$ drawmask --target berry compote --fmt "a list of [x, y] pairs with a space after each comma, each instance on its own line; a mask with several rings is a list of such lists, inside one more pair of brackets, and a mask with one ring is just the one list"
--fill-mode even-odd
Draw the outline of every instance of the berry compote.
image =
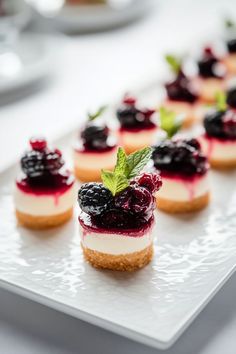
[[182, 70], [180, 70], [174, 80], [165, 84], [165, 86], [167, 94], [169, 100], [180, 101], [186, 102], [189, 103], [193, 103], [197, 100], [198, 96], [196, 91], [190, 79], [184, 74]]
[[210, 47], [206, 47], [203, 52], [202, 58], [197, 62], [199, 74], [199, 76], [206, 79], [209, 78], [215, 78], [222, 79], [224, 75], [224, 74], [220, 72], [219, 68], [219, 60], [213, 52], [213, 51]]
[[226, 94], [227, 98], [227, 103], [231, 108], [236, 109], [236, 87], [233, 87], [228, 90]]
[[236, 111], [230, 108], [228, 108], [228, 109], [224, 111], [214, 110], [211, 111], [205, 116], [204, 121], [204, 126], [206, 133], [206, 138], [214, 138], [218, 139], [222, 141], [236, 141]]

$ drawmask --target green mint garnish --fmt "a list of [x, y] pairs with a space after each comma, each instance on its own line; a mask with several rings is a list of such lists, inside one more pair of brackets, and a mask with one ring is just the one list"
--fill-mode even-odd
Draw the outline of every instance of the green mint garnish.
[[178, 58], [172, 55], [168, 54], [165, 57], [166, 62], [168, 63], [172, 71], [177, 74], [180, 72], [182, 64], [182, 61]]
[[225, 27], [228, 29], [235, 28], [236, 26], [235, 21], [234, 23], [231, 19], [227, 18], [229, 19], [225, 19]]
[[88, 114], [88, 120], [91, 121], [95, 120], [96, 118], [102, 115], [107, 108], [107, 106], [101, 106], [98, 110], [98, 111], [93, 114], [89, 113]]
[[168, 138], [170, 138], [174, 136], [180, 129], [182, 125], [182, 123], [181, 121], [177, 119], [177, 116], [175, 112], [168, 110], [164, 107], [161, 107], [159, 111], [160, 115], [160, 127], [165, 131], [166, 131]]
[[118, 148], [117, 158], [117, 162], [114, 171], [110, 171], [102, 170], [101, 175], [104, 186], [110, 190], [113, 196], [125, 189], [129, 186], [129, 180], [133, 178], [140, 173], [151, 157], [152, 151], [152, 147], [146, 147], [131, 154], [127, 156], [123, 148]]
[[216, 106], [217, 110], [221, 111], [225, 111], [227, 108], [226, 98], [226, 94], [224, 92], [220, 91], [218, 93], [217, 91], [215, 96], [216, 102]]

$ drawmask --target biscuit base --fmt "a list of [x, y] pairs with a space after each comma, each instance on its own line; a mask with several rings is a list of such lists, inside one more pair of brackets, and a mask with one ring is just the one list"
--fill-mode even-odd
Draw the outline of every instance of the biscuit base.
[[65, 223], [70, 220], [73, 214], [73, 208], [70, 208], [70, 209], [63, 213], [55, 215], [43, 216], [36, 216], [20, 212], [20, 211], [16, 210], [16, 216], [18, 221], [20, 225], [25, 227], [28, 228], [37, 230], [48, 229], [50, 228], [59, 226]]
[[236, 168], [236, 159], [228, 160], [219, 160], [210, 158], [209, 161], [210, 164], [212, 168], [220, 170], [227, 170]]
[[[100, 169], [96, 170], [86, 169], [82, 168], [78, 168], [77, 165], [74, 169], [74, 173], [77, 179], [82, 182], [97, 182], [101, 181], [101, 171]], [[110, 166], [112, 167], [106, 167], [107, 170], [113, 170], [114, 166]]]
[[157, 208], [165, 212], [170, 213], [185, 213], [198, 211], [204, 208], [209, 204], [210, 198], [210, 194], [209, 192], [199, 197], [193, 199], [189, 201], [175, 201], [162, 198], [161, 198], [157, 196], [156, 201]]
[[142, 251], [127, 254], [115, 255], [107, 254], [92, 250], [81, 245], [83, 250], [84, 257], [92, 266], [96, 268], [113, 270], [118, 271], [129, 271], [129, 272], [137, 270], [145, 266], [152, 260], [153, 256], [153, 243]]

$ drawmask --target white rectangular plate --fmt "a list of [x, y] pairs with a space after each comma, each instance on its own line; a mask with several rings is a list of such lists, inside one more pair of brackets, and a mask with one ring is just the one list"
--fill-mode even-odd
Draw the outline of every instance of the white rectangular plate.
[[[173, 216], [158, 212], [155, 230], [155, 256], [151, 264], [134, 273], [121, 273], [96, 270], [84, 261], [80, 246], [77, 217], [63, 227], [43, 232], [37, 232], [18, 227], [15, 220], [12, 193], [17, 167], [12, 167], [0, 175], [0, 282], [2, 286], [49, 306], [138, 341], [163, 349], [171, 345], [232, 273], [236, 264], [236, 192], [235, 188], [236, 172], [223, 173], [211, 172], [212, 199], [210, 206], [202, 212], [189, 215]], [[66, 154], [72, 143], [72, 135], [69, 135], [57, 142]], [[147, 91], [146, 96], [150, 98], [156, 92]]]

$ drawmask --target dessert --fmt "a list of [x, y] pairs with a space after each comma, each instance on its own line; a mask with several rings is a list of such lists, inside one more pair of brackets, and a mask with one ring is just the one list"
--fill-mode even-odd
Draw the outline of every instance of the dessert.
[[14, 193], [16, 216], [20, 224], [26, 227], [34, 229], [45, 229], [63, 224], [71, 218], [73, 212], [74, 194], [74, 178], [69, 171], [65, 168], [65, 164], [60, 150], [49, 148], [45, 139], [39, 139], [32, 138], [30, 141], [31, 149], [24, 154], [21, 159], [21, 165], [22, 173], [16, 181]]
[[149, 109], [141, 109], [137, 107], [136, 100], [135, 98], [129, 96], [125, 96], [121, 107], [117, 111], [117, 117], [120, 123], [119, 134], [120, 142], [123, 147], [128, 154], [133, 152], [137, 150], [151, 145], [158, 139], [162, 139], [165, 137], [165, 133], [158, 127], [155, 121], [155, 110]]
[[113, 172], [109, 171], [102, 171], [102, 176], [103, 184], [91, 182], [82, 185], [78, 194], [78, 200], [81, 210], [79, 219], [82, 249], [86, 260], [91, 263], [94, 267], [122, 271], [132, 271], [143, 267], [151, 261], [153, 254], [153, 235], [152, 231], [154, 224], [154, 217], [153, 212], [155, 208], [155, 199], [153, 196], [161, 186], [161, 181], [159, 175], [147, 173], [140, 174], [140, 172], [149, 160], [151, 155], [151, 148], [147, 147], [130, 155], [127, 157], [123, 149], [119, 148], [116, 167]]
[[116, 161], [117, 145], [117, 139], [112, 135], [110, 130], [106, 124], [100, 118], [105, 108], [101, 107], [94, 115], [88, 114], [88, 120], [80, 132], [79, 140], [75, 145], [73, 154], [74, 160], [74, 168], [76, 177], [81, 181], [85, 182], [101, 180], [100, 171], [102, 168], [107, 169], [112, 169], [114, 166]]
[[187, 128], [196, 122], [199, 117], [197, 108], [199, 107], [196, 104], [198, 100], [198, 94], [195, 86], [193, 80], [187, 77], [182, 68], [182, 62], [173, 56], [167, 54], [166, 60], [169, 64], [174, 74], [174, 79], [169, 82], [165, 84], [165, 86], [167, 97], [162, 103], [165, 108], [183, 116], [183, 127]]
[[154, 167], [160, 174], [162, 179], [163, 184], [161, 189], [156, 196], [157, 207], [162, 210], [169, 213], [179, 213], [196, 211], [201, 209], [208, 205], [210, 195], [209, 191], [208, 174], [208, 163], [206, 158], [201, 152], [199, 142], [195, 139], [186, 140], [181, 139], [173, 140], [167, 140], [155, 147], [152, 156]]
[[208, 103], [211, 103], [215, 101], [215, 97], [216, 93], [224, 89], [224, 82], [225, 68], [220, 61], [213, 52], [210, 47], [206, 47], [203, 52], [202, 58], [197, 62], [199, 75], [196, 81], [197, 86], [198, 84], [199, 95], [202, 100]]
[[227, 90], [226, 95], [226, 102], [230, 108], [236, 109], [236, 87], [234, 86]]
[[222, 97], [220, 105], [219, 101], [215, 109], [213, 109], [205, 116], [204, 121], [205, 134], [201, 136], [200, 140], [202, 148], [208, 157], [210, 163], [212, 167], [217, 169], [221, 169], [236, 168], [236, 113], [235, 109], [228, 107], [225, 103], [225, 98]]
[[226, 23], [226, 43], [227, 53], [223, 60], [223, 62], [226, 68], [229, 73], [235, 75], [236, 73], [236, 27], [234, 23], [230, 20], [227, 20]]

